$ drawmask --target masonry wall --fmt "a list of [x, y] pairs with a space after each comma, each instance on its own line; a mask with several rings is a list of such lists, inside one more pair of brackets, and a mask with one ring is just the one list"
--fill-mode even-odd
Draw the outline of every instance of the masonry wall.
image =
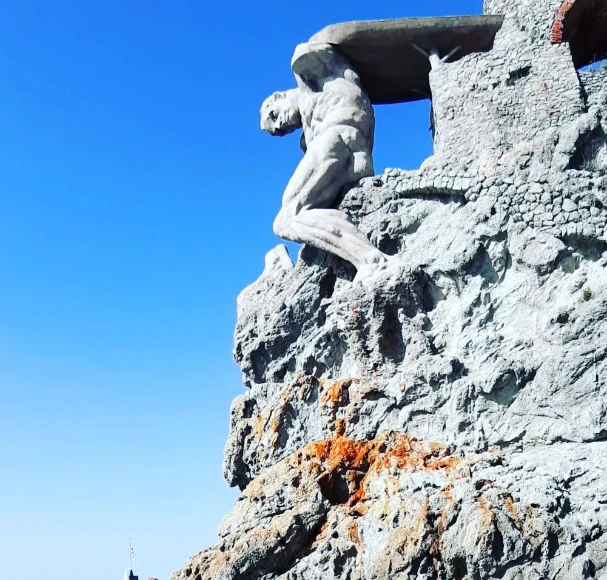
[[[512, 156], [525, 156], [538, 147], [538, 139], [542, 139], [548, 130], [555, 129], [572, 120], [584, 110], [585, 105], [579, 81], [566, 45], [532, 44], [511, 45], [503, 38], [492, 52], [472, 55], [454, 63], [442, 66], [431, 72], [430, 79], [436, 126], [435, 154], [451, 164], [457, 159], [462, 168], [475, 170], [485, 174], [495, 171], [498, 165], [518, 163]], [[503, 159], [509, 153], [509, 159]]]
[[484, 0], [484, 13], [505, 15], [505, 19], [502, 36], [513, 35], [508, 41], [512, 44], [523, 42], [541, 43], [546, 39], [550, 38], [550, 34], [557, 10], [563, 5], [563, 0], [525, 0], [514, 2], [510, 0]]
[[[601, 107], [606, 107], [605, 100], [607, 100], [607, 65], [597, 70], [582, 72], [579, 73], [580, 82], [587, 97], [587, 101], [590, 106], [595, 104]], [[601, 92], [603, 92], [605, 97], [601, 99]]]
[[568, 44], [552, 44], [550, 32], [560, 0], [529, 0], [516, 4], [502, 0], [485, 0], [487, 13], [505, 14], [504, 27], [498, 32], [493, 51], [470, 55], [456, 62], [442, 65], [431, 72], [430, 77], [436, 131], [433, 155], [418, 172], [391, 171], [384, 178], [386, 183], [402, 195], [441, 195], [462, 196], [471, 202], [487, 196], [495, 199], [515, 224], [533, 227], [563, 238], [607, 239], [607, 146], [604, 141], [607, 130], [607, 70], [577, 74]]

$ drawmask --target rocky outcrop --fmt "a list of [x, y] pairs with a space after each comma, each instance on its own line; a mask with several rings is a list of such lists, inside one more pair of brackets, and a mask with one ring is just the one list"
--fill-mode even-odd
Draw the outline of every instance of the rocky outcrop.
[[[365, 180], [345, 194], [338, 207], [391, 260], [376, 276], [354, 280], [355, 268], [339, 258], [306, 246], [293, 265], [282, 245], [269, 253], [262, 276], [239, 296], [234, 351], [247, 391], [233, 402], [224, 465], [225, 479], [243, 493], [221, 525], [218, 544], [192, 557], [172, 580], [241, 579], [388, 579], [556, 579], [607, 578], [607, 216], [607, 162], [605, 138], [607, 79], [602, 72], [577, 75], [565, 45], [550, 46], [549, 35], [558, 1], [512, 2], [489, 0], [488, 11], [507, 14], [493, 52], [465, 57], [431, 73], [437, 135], [435, 154], [419, 171], [390, 170]], [[531, 18], [545, 18], [536, 30], [527, 26]]]
[[221, 525], [219, 545], [193, 558], [176, 578], [598, 578], [607, 564], [607, 482], [602, 475], [607, 467], [607, 326], [607, 244], [581, 236], [566, 240], [516, 222], [485, 189], [474, 202], [456, 193], [419, 196], [395, 191], [391, 173], [371, 179], [347, 194], [341, 206], [372, 240], [399, 260], [370, 284], [353, 283], [354, 270], [346, 262], [306, 247], [294, 267], [280, 248], [270, 254], [264, 275], [240, 295], [235, 353], [249, 391], [234, 401], [225, 461], [225, 479], [243, 490], [242, 498]]
[[338, 436], [310, 444], [275, 464], [252, 482], [220, 528], [220, 544], [190, 559], [178, 578], [334, 578], [368, 579], [405, 578], [578, 578], [597, 577], [597, 556], [605, 553], [604, 521], [599, 510], [607, 497], [607, 488], [600, 474], [604, 466], [607, 443], [588, 445], [567, 444], [512, 455], [508, 461], [498, 452], [460, 454], [443, 444], [421, 442], [405, 435], [383, 431], [374, 439], [361, 442]]

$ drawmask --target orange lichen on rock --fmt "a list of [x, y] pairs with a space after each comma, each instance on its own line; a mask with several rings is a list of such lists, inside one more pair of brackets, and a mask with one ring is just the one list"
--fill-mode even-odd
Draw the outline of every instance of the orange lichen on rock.
[[453, 489], [453, 483], [450, 483], [441, 489], [441, 494], [445, 499], [448, 505], [450, 505], [454, 504], [452, 493]]
[[435, 461], [432, 461], [425, 466], [429, 470], [434, 470], [443, 469], [447, 471], [451, 471], [457, 469], [463, 465], [465, 461], [462, 457], [454, 456], [450, 456], [442, 458]]
[[337, 437], [341, 437], [345, 435], [346, 429], [347, 427], [347, 423], [345, 419], [337, 419], [335, 423], [335, 436]]
[[306, 447], [312, 456], [318, 459], [323, 466], [330, 471], [340, 468], [349, 469], [366, 469], [376, 456], [377, 441], [373, 440], [365, 442], [358, 441], [339, 436], [334, 438], [312, 443]]
[[255, 419], [253, 424], [252, 431], [253, 435], [259, 440], [261, 440], [263, 435], [264, 425], [265, 422], [263, 417], [260, 413]]
[[273, 447], [276, 447], [280, 437], [280, 432], [282, 429], [286, 418], [292, 410], [291, 405], [287, 400], [280, 405], [272, 410], [271, 412], [269, 424], [271, 434], [271, 443]]
[[439, 549], [440, 547], [440, 537], [447, 528], [450, 513], [454, 510], [456, 503], [452, 494], [454, 486], [453, 482], [451, 482], [442, 488], [440, 493], [445, 501], [445, 505], [440, 511], [439, 517], [436, 526], [439, 537]]
[[380, 451], [367, 472], [355, 494], [350, 498], [350, 506], [364, 500], [366, 487], [370, 480], [380, 475], [382, 471], [392, 472], [398, 470], [416, 471], [437, 469], [442, 468], [435, 464], [437, 459], [442, 459], [447, 452], [448, 446], [436, 443], [428, 443], [419, 441], [404, 434], [380, 434], [377, 441]]
[[348, 530], [348, 537], [354, 544], [359, 545], [360, 543], [360, 538], [358, 530], [358, 522], [354, 519], [349, 523]]
[[320, 404], [331, 404], [335, 405], [341, 403], [343, 398], [344, 381], [336, 381], [323, 391], [320, 400]]
[[[444, 466], [438, 463], [439, 459], [443, 460], [443, 457], [447, 451], [447, 446], [436, 443], [429, 443], [421, 442], [406, 435], [398, 435], [396, 442], [384, 455], [382, 467], [388, 467], [393, 465], [399, 469], [406, 469], [414, 471], [421, 470], [430, 470], [444, 468], [448, 467], [446, 462]], [[452, 457], [448, 459], [456, 460], [457, 458]]]
[[429, 501], [428, 497], [425, 497], [421, 509], [416, 517], [414, 521], [411, 537], [411, 539], [419, 543], [425, 535], [425, 532], [428, 520], [429, 508]]
[[482, 494], [477, 500], [481, 510], [482, 517], [481, 521], [483, 528], [488, 529], [495, 520], [495, 515], [492, 509], [492, 503]]
[[514, 522], [519, 523], [520, 517], [511, 496], [505, 496], [503, 502], [506, 510]]
[[393, 434], [383, 444], [387, 447], [373, 467], [375, 473], [384, 469], [390, 471], [396, 470], [419, 471], [426, 471], [443, 470], [449, 472], [460, 467], [466, 461], [461, 457], [449, 454], [449, 446], [444, 444], [420, 441], [403, 434]]
[[[332, 503], [347, 504], [353, 516], [363, 514], [353, 512], [370, 497], [369, 492], [371, 483], [381, 478], [380, 486], [385, 494], [392, 495], [398, 493], [402, 484], [400, 478], [402, 472], [441, 471], [446, 479], [450, 481], [468, 477], [468, 469], [477, 459], [473, 457], [454, 454], [448, 444], [421, 441], [405, 434], [386, 431], [380, 432], [374, 439], [367, 441], [357, 441], [344, 436], [345, 428], [345, 420], [338, 419], [335, 426], [336, 436], [308, 444], [290, 457], [291, 466], [300, 470], [310, 469], [315, 480], [320, 482], [324, 494]], [[449, 507], [454, 503], [451, 494], [452, 486], [446, 485], [442, 491]], [[487, 508], [486, 518], [492, 517], [492, 513], [485, 503], [480, 505]], [[341, 490], [338, 500], [334, 494], [339, 485]]]
[[325, 408], [334, 418], [338, 408], [348, 403], [348, 391], [354, 382], [357, 382], [356, 379], [342, 379], [331, 383], [328, 387], [324, 388], [324, 384], [319, 384], [322, 390], [321, 395], [319, 398], [319, 405], [323, 411]]
[[[442, 508], [440, 512], [438, 520], [436, 524], [436, 528], [439, 535], [439, 539], [442, 534], [444, 533], [447, 528], [447, 522], [448, 520], [446, 508]], [[440, 548], [440, 542], [439, 544], [439, 550]]]
[[328, 520], [323, 523], [321, 528], [315, 539], [314, 544], [319, 543], [324, 539], [325, 539], [328, 533], [330, 525], [330, 523]]
[[419, 441], [407, 435], [389, 432], [380, 432], [375, 439], [367, 441], [357, 441], [343, 436], [346, 423], [339, 419], [336, 425], [336, 436], [331, 438], [309, 444], [292, 456], [292, 466], [302, 466], [306, 463], [321, 474], [332, 477], [333, 472], [337, 471], [341, 479], [350, 480], [347, 473], [354, 472], [361, 474], [356, 482], [349, 484], [350, 494], [347, 503], [351, 508], [365, 499], [365, 490], [372, 479], [383, 475], [395, 494], [398, 490], [397, 471], [428, 471], [443, 470], [448, 475], [465, 462], [464, 458], [449, 454], [449, 445]]
[[304, 398], [307, 391], [311, 388], [323, 385], [323, 381], [313, 376], [309, 376], [301, 373], [291, 384], [282, 390], [280, 396], [286, 402], [296, 397], [300, 398]]

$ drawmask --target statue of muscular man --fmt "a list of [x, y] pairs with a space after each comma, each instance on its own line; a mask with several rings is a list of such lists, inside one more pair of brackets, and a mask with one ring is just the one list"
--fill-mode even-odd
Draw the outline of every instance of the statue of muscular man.
[[274, 222], [274, 232], [283, 239], [308, 244], [337, 255], [353, 264], [358, 270], [358, 277], [368, 276], [386, 263], [387, 257], [369, 242], [366, 236], [348, 220], [345, 214], [333, 207], [344, 187], [356, 184], [361, 178], [374, 175], [372, 153], [374, 134], [374, 113], [369, 98], [361, 86], [359, 77], [348, 62], [330, 44], [304, 43], [296, 48], [291, 65], [299, 88], [272, 94], [263, 104], [261, 110], [261, 128], [272, 136], [282, 136], [303, 127], [301, 142], [304, 157], [297, 167], [284, 192], [281, 209]]

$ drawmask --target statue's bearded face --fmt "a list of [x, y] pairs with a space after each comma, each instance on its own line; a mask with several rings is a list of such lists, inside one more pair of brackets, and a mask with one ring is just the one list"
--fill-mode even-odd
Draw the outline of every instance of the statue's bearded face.
[[293, 93], [289, 92], [276, 92], [266, 99], [262, 105], [261, 110], [261, 129], [273, 136], [281, 136], [292, 132], [301, 127], [301, 118], [296, 99]]

